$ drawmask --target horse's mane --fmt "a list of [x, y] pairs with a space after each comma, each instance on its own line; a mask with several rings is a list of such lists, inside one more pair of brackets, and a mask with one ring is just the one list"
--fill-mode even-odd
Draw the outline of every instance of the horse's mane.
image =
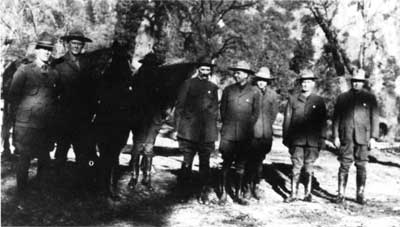
[[[175, 105], [176, 99], [180, 88], [183, 83], [186, 79], [190, 78], [194, 71], [196, 67], [196, 63], [179, 63], [175, 64], [167, 65], [160, 66], [155, 69], [156, 75], [156, 80], [153, 79], [150, 85], [151, 87], [144, 89], [139, 89], [139, 92], [147, 93], [152, 92], [152, 89], [156, 90], [157, 94], [155, 95], [150, 94], [146, 96], [145, 94], [136, 94], [140, 97], [144, 97], [147, 99], [139, 100], [137, 101], [141, 102], [145, 102], [146, 106], [150, 104], [155, 107], [161, 111], [166, 110], [166, 109]], [[138, 76], [140, 75], [135, 75], [134, 78], [133, 83], [146, 84], [141, 81], [146, 79], [146, 75]], [[138, 70], [138, 73], [141, 73], [141, 70]]]

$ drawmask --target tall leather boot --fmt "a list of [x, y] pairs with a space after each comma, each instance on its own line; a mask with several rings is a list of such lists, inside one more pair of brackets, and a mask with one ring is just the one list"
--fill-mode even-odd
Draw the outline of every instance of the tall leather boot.
[[312, 189], [312, 174], [308, 173], [306, 173], [305, 180], [305, 194], [304, 201], [309, 202], [313, 201], [312, 200], [312, 193], [311, 195]]
[[28, 174], [30, 163], [30, 157], [20, 156], [17, 165], [16, 180], [17, 178], [17, 194], [18, 196], [22, 196], [24, 195], [27, 187], [28, 181]]
[[41, 182], [45, 179], [43, 179], [45, 175], [46, 171], [49, 171], [50, 163], [50, 157], [48, 152], [47, 151], [43, 151], [44, 154], [41, 154], [40, 157], [38, 157], [37, 171], [36, 178], [39, 183], [43, 183]]
[[131, 178], [128, 184], [128, 185], [130, 189], [134, 189], [136, 186], [138, 182], [139, 176], [139, 165], [140, 155], [134, 155], [132, 154], [131, 162], [132, 164]]
[[199, 202], [203, 204], [209, 204], [210, 200], [211, 189], [210, 186], [210, 178], [209, 180], [210, 172], [209, 163], [207, 162], [206, 164], [202, 163], [200, 164], [199, 173], [200, 179], [200, 183], [201, 189], [199, 197]]
[[257, 166], [256, 173], [252, 180], [251, 185], [251, 190], [253, 198], [257, 199], [255, 200], [260, 200], [261, 198], [259, 187], [260, 182], [262, 178], [263, 166], [261, 161]]
[[143, 167], [142, 165], [143, 178], [141, 182], [142, 184], [146, 186], [151, 190], [152, 188], [151, 182], [151, 178], [152, 160], [154, 158], [150, 157], [143, 157]]
[[364, 194], [366, 182], [366, 172], [358, 169], [356, 179], [357, 191], [356, 200], [358, 204], [364, 205], [365, 203]]
[[190, 197], [190, 188], [189, 188], [191, 173], [191, 166], [190, 166], [184, 162], [183, 162], [178, 176], [177, 183], [178, 192], [180, 195], [182, 199], [182, 202], [186, 202]]
[[240, 204], [241, 205], [248, 205], [249, 203], [243, 196], [242, 190], [244, 185], [243, 184], [244, 177], [244, 173], [238, 173], [238, 179], [236, 183], [235, 198], [236, 202]]
[[339, 172], [338, 177], [338, 194], [335, 202], [340, 204], [345, 202], [345, 194], [347, 183], [348, 178], [348, 174], [347, 173], [343, 173]]
[[297, 193], [299, 185], [300, 175], [301, 174], [295, 174], [292, 176], [291, 183], [291, 195], [285, 199], [286, 204], [287, 203], [290, 203], [296, 201], [297, 199]]
[[221, 205], [225, 205], [227, 201], [227, 190], [226, 186], [228, 177], [229, 169], [231, 169], [223, 165], [221, 172], [220, 181], [221, 192], [221, 196], [219, 200], [219, 204]]

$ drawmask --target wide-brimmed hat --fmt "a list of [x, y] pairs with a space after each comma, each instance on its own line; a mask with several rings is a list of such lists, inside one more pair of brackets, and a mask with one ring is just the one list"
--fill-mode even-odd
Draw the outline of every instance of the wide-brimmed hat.
[[250, 74], [255, 74], [255, 73], [251, 68], [249, 63], [245, 61], [242, 60], [237, 63], [235, 67], [233, 67], [227, 68], [233, 71], [243, 71]]
[[263, 80], [268, 81], [276, 79], [272, 77], [271, 76], [271, 75], [270, 71], [268, 67], [261, 67], [257, 73], [255, 75], [254, 79], [257, 80]]
[[351, 79], [351, 81], [358, 81], [363, 82], [367, 81], [366, 77], [365, 76], [365, 71], [362, 69], [358, 69], [357, 71], [353, 73], [353, 75]]
[[146, 64], [151, 64], [160, 65], [164, 63], [164, 61], [158, 57], [155, 53], [150, 53], [146, 54], [141, 60], [139, 60], [140, 63], [144, 64], [148, 63]]
[[39, 34], [37, 43], [35, 48], [37, 49], [41, 48], [48, 49], [53, 49], [54, 45], [56, 40], [54, 36], [51, 35], [47, 32], [41, 32], [43, 33]]
[[92, 40], [84, 36], [83, 32], [80, 30], [75, 28], [71, 30], [67, 33], [67, 34], [61, 37], [61, 40], [67, 41], [67, 42], [71, 40], [78, 40], [84, 42], [92, 42]]
[[211, 68], [216, 66], [217, 65], [213, 63], [213, 59], [206, 57], [202, 57], [204, 58], [200, 58], [197, 63], [198, 68], [199, 67], [204, 66], [212, 67]]
[[316, 77], [315, 77], [313, 72], [310, 70], [304, 70], [300, 72], [300, 75], [298, 79], [299, 81], [308, 80], [315, 80], [318, 78]]

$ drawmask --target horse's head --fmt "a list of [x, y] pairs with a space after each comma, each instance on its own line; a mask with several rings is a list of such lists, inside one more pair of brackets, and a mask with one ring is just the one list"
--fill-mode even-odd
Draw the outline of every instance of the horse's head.
[[127, 49], [120, 45], [116, 41], [112, 46], [108, 48], [104, 48], [96, 50], [85, 55], [88, 63], [88, 73], [98, 82], [104, 80], [111, 84], [115, 82], [119, 82], [122, 80], [130, 80], [132, 76], [132, 72], [130, 62], [130, 56], [128, 53]]

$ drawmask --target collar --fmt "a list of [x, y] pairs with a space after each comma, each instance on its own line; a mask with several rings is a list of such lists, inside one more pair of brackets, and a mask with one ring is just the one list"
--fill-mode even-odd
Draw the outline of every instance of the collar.
[[45, 65], [49, 65], [44, 62], [37, 59], [35, 59], [35, 64], [40, 68]]
[[69, 50], [66, 55], [66, 59], [67, 59], [71, 61], [75, 62], [79, 60], [79, 56], [77, 56], [73, 55]]
[[301, 93], [298, 95], [298, 100], [303, 101], [301, 102], [305, 102], [305, 101], [313, 96], [313, 93], [312, 93], [308, 96], [307, 97]]
[[361, 89], [359, 90], [352, 88], [349, 90], [353, 93], [357, 94], [361, 92], [363, 90]]
[[196, 77], [196, 78], [201, 81], [208, 81], [208, 77], [204, 78], [203, 78], [199, 76]]

